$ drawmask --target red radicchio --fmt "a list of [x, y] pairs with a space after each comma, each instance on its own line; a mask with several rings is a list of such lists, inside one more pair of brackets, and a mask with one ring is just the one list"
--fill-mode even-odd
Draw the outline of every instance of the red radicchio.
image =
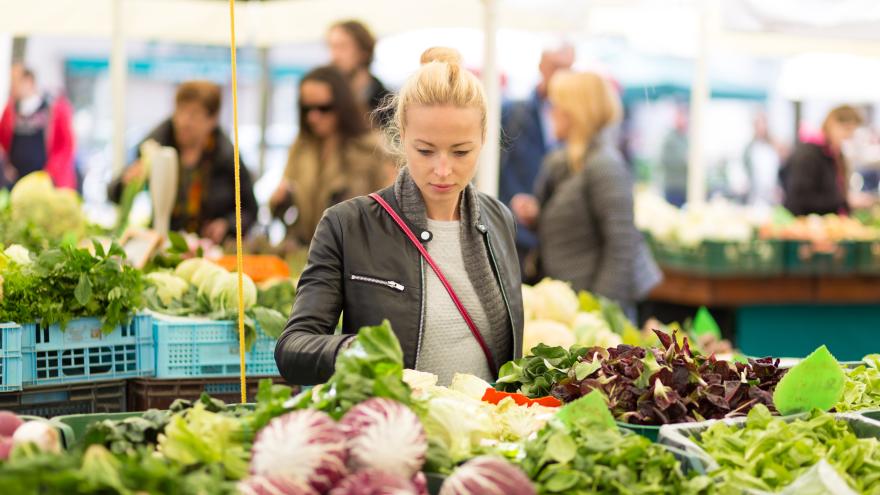
[[274, 419], [257, 434], [254, 444], [251, 465], [251, 472], [257, 475], [285, 477], [304, 483], [320, 493], [326, 492], [347, 474], [346, 465], [347, 455], [345, 445], [345, 436], [337, 424], [325, 413], [313, 410], [302, 410], [293, 412]]
[[340, 426], [346, 437], [349, 454], [348, 466], [354, 472], [366, 469], [375, 469], [399, 475], [410, 480], [424, 465], [427, 449], [426, 435], [419, 419], [407, 406], [393, 400], [382, 398], [372, 398], [352, 408], [341, 420]]
[[309, 486], [302, 482], [289, 477], [281, 476], [254, 476], [239, 483], [237, 487], [239, 495], [319, 495], [319, 493]]
[[439, 495], [535, 495], [536, 491], [530, 480], [520, 469], [503, 459], [490, 456], [480, 456], [469, 461], [454, 471], [452, 475], [445, 481]]
[[330, 491], [328, 495], [419, 495], [417, 488], [412, 481], [395, 474], [373, 469], [367, 469], [351, 475]]

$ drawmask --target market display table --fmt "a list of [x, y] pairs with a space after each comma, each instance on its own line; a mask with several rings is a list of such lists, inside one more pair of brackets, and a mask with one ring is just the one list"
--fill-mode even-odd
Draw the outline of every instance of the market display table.
[[804, 356], [824, 343], [839, 360], [859, 360], [866, 354], [880, 351], [880, 277], [860, 275], [846, 276], [796, 276], [786, 275], [767, 277], [719, 277], [691, 274], [665, 269], [664, 281], [649, 295], [651, 301], [712, 308], [731, 308], [735, 313], [735, 344], [747, 355]]

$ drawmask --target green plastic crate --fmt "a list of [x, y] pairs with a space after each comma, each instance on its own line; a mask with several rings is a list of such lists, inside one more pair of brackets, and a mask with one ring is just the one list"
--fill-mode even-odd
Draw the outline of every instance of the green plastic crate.
[[83, 438], [86, 431], [91, 424], [105, 420], [121, 420], [130, 417], [138, 416], [142, 414], [141, 412], [118, 412], [116, 413], [90, 414], [79, 414], [59, 416], [55, 417], [49, 421], [61, 431], [62, 437], [62, 446], [66, 449], [72, 448], [78, 440]]
[[660, 426], [652, 425], [643, 425], [633, 424], [617, 421], [618, 427], [632, 432], [647, 438], [653, 442], [657, 442], [660, 428]]
[[857, 264], [857, 243], [850, 241], [837, 242], [830, 251], [818, 249], [811, 241], [787, 241], [785, 245], [785, 266], [787, 274], [798, 275], [847, 275], [856, 272]]
[[706, 274], [715, 275], [780, 275], [785, 271], [784, 254], [785, 256], [784, 245], [781, 241], [773, 240], [753, 240], [746, 242], [706, 241], [699, 247], [700, 256], [703, 261], [703, 269]]

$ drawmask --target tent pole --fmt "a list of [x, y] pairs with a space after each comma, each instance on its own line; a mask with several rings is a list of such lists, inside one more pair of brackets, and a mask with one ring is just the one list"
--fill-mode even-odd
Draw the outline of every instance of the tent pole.
[[125, 166], [126, 151], [125, 146], [126, 122], [126, 95], [127, 59], [124, 32], [124, 0], [112, 0], [112, 45], [109, 66], [111, 82], [113, 131], [112, 138], [112, 163], [114, 176], [118, 175]]
[[690, 99], [688, 163], [687, 184], [687, 202], [692, 205], [702, 205], [706, 200], [707, 189], [706, 178], [706, 167], [704, 151], [704, 120], [705, 108], [709, 98], [708, 64], [709, 54], [709, 18], [708, 8], [702, 4], [698, 6], [699, 12], [698, 38], [697, 42], [698, 50], [695, 63]]
[[498, 190], [500, 150], [500, 132], [501, 94], [500, 80], [497, 62], [497, 28], [498, 0], [483, 0], [484, 22], [484, 58], [482, 76], [487, 98], [488, 111], [487, 120], [487, 133], [484, 145], [477, 177], [477, 185], [481, 191], [497, 198]]

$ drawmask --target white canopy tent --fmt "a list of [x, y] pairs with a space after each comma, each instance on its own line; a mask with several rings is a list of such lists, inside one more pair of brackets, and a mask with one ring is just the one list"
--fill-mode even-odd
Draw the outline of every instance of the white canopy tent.
[[[495, 34], [501, 28], [579, 35], [607, 35], [627, 38], [646, 52], [687, 56], [696, 59], [691, 95], [691, 149], [689, 157], [689, 200], [700, 203], [705, 196], [700, 124], [709, 92], [707, 63], [717, 49], [766, 56], [784, 56], [816, 52], [880, 56], [880, 5], [872, 0], [593, 0], [589, 1], [471, 0], [413, 1], [401, 0], [275, 0], [243, 2], [236, 3], [237, 37], [240, 45], [262, 47], [319, 40], [324, 36], [326, 26], [342, 17], [363, 19], [380, 36], [424, 28], [463, 27], [485, 30], [483, 72], [491, 105], [489, 142], [478, 179], [481, 188], [493, 194], [497, 189], [500, 101]], [[0, 32], [12, 35], [45, 35], [113, 39], [111, 67], [115, 122], [124, 122], [126, 62], [125, 47], [126, 40], [159, 40], [192, 44], [229, 45], [228, 2], [219, 0], [0, 0]], [[123, 166], [124, 140], [122, 135], [114, 137], [114, 166]]]

